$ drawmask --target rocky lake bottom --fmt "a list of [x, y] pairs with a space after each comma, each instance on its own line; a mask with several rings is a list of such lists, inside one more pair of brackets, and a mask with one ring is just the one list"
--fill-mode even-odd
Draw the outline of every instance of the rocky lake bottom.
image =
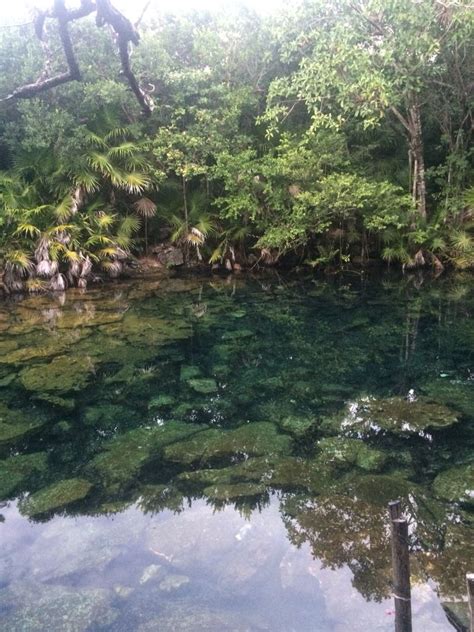
[[52, 296], [16, 297], [0, 304], [0, 632], [199, 631], [341, 632], [394, 630], [388, 502], [399, 497], [409, 522], [414, 631], [467, 630], [466, 573], [474, 570], [474, 284], [469, 274], [432, 279], [415, 276], [343, 276], [333, 279], [270, 275], [255, 277], [202, 278], [168, 277], [119, 282], [83, 292], [76, 290]]

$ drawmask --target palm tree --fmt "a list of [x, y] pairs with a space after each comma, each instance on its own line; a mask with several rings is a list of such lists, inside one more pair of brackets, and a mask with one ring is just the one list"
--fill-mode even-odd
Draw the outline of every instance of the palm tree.
[[145, 255], [148, 256], [148, 220], [156, 215], [157, 211], [157, 206], [153, 201], [146, 197], [140, 197], [134, 204], [134, 208], [136, 212], [140, 217], [144, 219], [145, 245]]

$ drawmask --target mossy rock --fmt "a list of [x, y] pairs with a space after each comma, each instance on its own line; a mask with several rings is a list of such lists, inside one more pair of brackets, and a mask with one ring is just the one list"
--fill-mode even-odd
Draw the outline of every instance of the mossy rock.
[[[80, 340], [91, 332], [84, 333], [78, 330], [72, 331], [63, 331], [59, 333], [43, 332], [29, 336], [24, 339], [21, 347], [16, 349], [5, 355], [0, 355], [0, 364], [17, 364], [39, 359], [45, 360], [59, 355], [64, 353], [74, 345], [78, 344]], [[26, 334], [30, 333], [29, 327]], [[19, 334], [24, 332], [18, 331]], [[12, 335], [15, 332], [11, 331]]]
[[201, 370], [198, 366], [190, 365], [189, 366], [183, 365], [180, 369], [180, 380], [185, 382], [197, 377], [201, 374]]
[[34, 474], [40, 474], [46, 470], [47, 466], [47, 452], [39, 452], [30, 454], [18, 455], [10, 457], [6, 460], [0, 461], [0, 499], [6, 498], [23, 484]]
[[136, 413], [122, 406], [111, 403], [102, 403], [95, 406], [90, 406], [85, 409], [82, 418], [84, 422], [87, 426], [91, 426], [95, 428], [114, 428], [118, 425], [128, 423], [135, 417]]
[[54, 326], [58, 329], [69, 329], [76, 330], [83, 327], [93, 327], [104, 326], [119, 322], [123, 319], [123, 314], [117, 311], [99, 311], [93, 310], [75, 311], [63, 311]]
[[23, 515], [34, 516], [63, 507], [82, 499], [86, 497], [92, 488], [92, 483], [86, 480], [77, 478], [63, 480], [37, 492], [20, 502], [20, 511]]
[[118, 371], [112, 375], [107, 376], [104, 380], [104, 383], [109, 384], [126, 384], [133, 380], [135, 376], [135, 366], [132, 364], [127, 364]]
[[204, 486], [210, 489], [214, 487], [222, 488], [242, 484], [252, 484], [258, 487], [291, 489], [296, 488], [303, 488], [314, 493], [319, 493], [330, 488], [337, 481], [332, 471], [317, 461], [296, 457], [287, 456], [277, 457], [272, 456], [250, 458], [240, 463], [223, 468], [203, 469], [190, 472], [184, 472], [178, 475], [178, 480], [189, 485]]
[[221, 337], [222, 340], [227, 341], [238, 341], [250, 338], [256, 335], [256, 332], [249, 330], [242, 329], [242, 330], [236, 329], [238, 330], [232, 330], [224, 333]]
[[140, 313], [129, 311], [119, 326], [119, 333], [126, 338], [129, 343], [148, 346], [161, 345], [179, 340], [183, 340], [192, 336], [193, 331], [191, 325], [186, 321], [181, 319], [169, 320], [147, 313]]
[[186, 464], [190, 464], [198, 461], [203, 462], [216, 458], [229, 457], [236, 454], [244, 454], [248, 456], [255, 456], [285, 454], [290, 451], [291, 443], [291, 438], [286, 435], [279, 434], [274, 424], [263, 422], [257, 423], [250, 423], [232, 430], [209, 429], [192, 438], [187, 441], [176, 443], [164, 449], [165, 456], [168, 460]]
[[231, 367], [225, 364], [216, 364], [212, 367], [211, 372], [215, 378], [220, 379], [218, 380], [223, 380], [228, 377], [231, 372]]
[[43, 419], [32, 420], [28, 419], [27, 415], [19, 411], [8, 408], [5, 404], [0, 403], [0, 445], [4, 444], [13, 443], [18, 440], [22, 439], [33, 433], [38, 431], [45, 423]]
[[77, 391], [83, 389], [86, 385], [94, 368], [94, 365], [90, 357], [86, 356], [74, 357], [63, 355], [55, 358], [48, 364], [42, 364], [36, 365], [23, 369], [20, 374], [20, 379], [24, 388], [30, 391], [47, 392], [62, 392]]
[[211, 378], [196, 378], [187, 380], [188, 385], [196, 392], [202, 394], [212, 394], [217, 392], [218, 388], [217, 384], [215, 380]]
[[414, 401], [409, 401], [400, 397], [395, 397], [384, 399], [379, 399], [368, 397], [356, 401], [349, 404], [339, 425], [340, 429], [346, 432], [354, 431], [366, 434], [376, 434], [380, 432], [388, 432], [400, 435], [422, 434], [426, 431], [443, 429], [451, 426], [458, 421], [458, 413], [443, 405], [421, 397]]
[[337, 480], [332, 470], [325, 465], [313, 459], [306, 459], [298, 457], [284, 457], [274, 461], [273, 466], [268, 476], [267, 484], [272, 487], [288, 489], [296, 488], [302, 488], [316, 494], [327, 492], [332, 488]]
[[5, 388], [11, 385], [15, 380], [18, 374], [14, 373], [9, 373], [0, 379], [0, 388]]
[[232, 484], [221, 484], [208, 486], [203, 491], [204, 495], [213, 500], [224, 501], [232, 500], [238, 498], [259, 495], [265, 492], [266, 488], [264, 484], [248, 483], [236, 483]]
[[468, 464], [451, 468], [440, 473], [435, 479], [433, 483], [433, 488], [437, 496], [445, 500], [452, 502], [457, 502], [474, 508], [474, 464]]
[[174, 405], [176, 401], [174, 397], [170, 395], [164, 394], [160, 395], [152, 398], [148, 405], [148, 409], [151, 410], [157, 408], [157, 409], [170, 407]]
[[132, 484], [141, 468], [154, 457], [158, 455], [163, 448], [168, 445], [197, 433], [204, 434], [206, 426], [175, 421], [171, 421], [161, 426], [156, 426], [137, 428], [118, 436], [105, 444], [104, 451], [100, 453], [88, 464], [87, 469], [98, 474], [102, 481], [103, 485], [111, 491], [116, 491], [125, 485]]
[[41, 393], [35, 398], [39, 400], [44, 401], [53, 406], [70, 412], [74, 410], [76, 406], [76, 401], [72, 398], [66, 398], [55, 395], [48, 393]]
[[254, 457], [227, 467], [219, 468], [200, 469], [189, 472], [184, 472], [178, 475], [178, 480], [188, 484], [209, 486], [216, 485], [224, 485], [245, 482], [260, 482], [264, 480], [269, 480], [275, 466], [275, 459], [272, 457]]
[[349, 468], [353, 466], [357, 466], [364, 470], [372, 472], [378, 472], [383, 469], [387, 461], [387, 455], [381, 451], [367, 446], [362, 440], [339, 437], [329, 437], [321, 439], [318, 443], [320, 453], [317, 460], [326, 465], [332, 465], [338, 468]]
[[365, 502], [380, 506], [386, 506], [388, 502], [399, 499], [403, 499], [408, 497], [409, 493], [416, 489], [416, 485], [409, 482], [401, 476], [389, 474], [380, 474], [362, 475], [358, 474], [342, 481], [338, 486], [340, 493], [349, 496], [358, 498]]
[[422, 386], [422, 390], [425, 394], [446, 405], [451, 406], [455, 409], [460, 411], [468, 416], [472, 416], [474, 408], [474, 383], [472, 380], [468, 382], [462, 382], [459, 380], [452, 380], [445, 378], [439, 378], [428, 383]]
[[185, 499], [182, 492], [177, 487], [172, 484], [166, 485], [144, 485], [140, 487], [138, 505], [141, 510], [145, 513], [151, 512], [158, 513], [164, 510], [168, 510], [177, 513], [183, 510]]
[[300, 438], [305, 436], [315, 425], [315, 419], [309, 417], [287, 416], [277, 422], [277, 425], [284, 431], [290, 433], [296, 437]]

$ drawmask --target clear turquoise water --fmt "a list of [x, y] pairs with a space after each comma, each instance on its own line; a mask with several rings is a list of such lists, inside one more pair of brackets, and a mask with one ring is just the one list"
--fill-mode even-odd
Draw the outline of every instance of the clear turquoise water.
[[393, 630], [394, 620], [390, 583], [390, 549], [386, 507], [389, 500], [401, 498], [410, 523], [414, 630], [453, 630], [443, 609], [462, 620], [465, 572], [473, 570], [474, 340], [474, 285], [469, 275], [441, 279], [344, 277], [333, 280], [270, 275], [258, 278], [139, 280], [53, 297], [31, 297], [0, 303], [0, 630], [118, 630], [275, 630], [296, 631]]

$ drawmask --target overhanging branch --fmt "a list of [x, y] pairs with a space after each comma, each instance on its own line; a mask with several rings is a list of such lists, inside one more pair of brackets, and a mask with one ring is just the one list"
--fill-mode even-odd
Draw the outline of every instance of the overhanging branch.
[[[132, 23], [119, 11], [115, 8], [110, 0], [81, 0], [80, 8], [74, 9], [66, 9], [65, 0], [55, 0], [52, 10], [38, 12], [34, 21], [35, 32], [39, 40], [44, 44], [44, 28], [47, 18], [57, 20], [60, 38], [66, 61], [68, 70], [51, 77], [49, 73], [50, 58], [47, 54], [45, 67], [39, 78], [33, 83], [24, 85], [16, 89], [9, 95], [0, 101], [6, 101], [14, 99], [30, 98], [57, 86], [73, 81], [81, 80], [81, 74], [72, 43], [68, 27], [69, 23], [96, 12], [96, 22], [99, 27], [109, 23], [116, 35], [121, 64], [123, 73], [145, 114], [150, 114], [153, 108], [153, 102], [150, 96], [140, 88], [139, 84], [131, 68], [130, 62], [129, 43], [139, 45], [139, 35]], [[43, 49], [48, 48], [43, 44]]]

